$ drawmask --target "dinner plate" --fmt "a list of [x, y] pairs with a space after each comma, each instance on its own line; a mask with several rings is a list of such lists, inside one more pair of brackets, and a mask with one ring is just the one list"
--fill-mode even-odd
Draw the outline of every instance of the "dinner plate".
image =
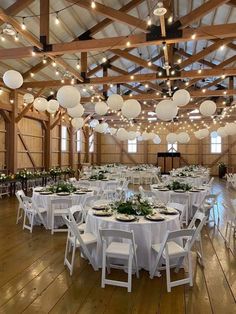
[[87, 193], [85, 192], [81, 192], [83, 191], [79, 192], [81, 191], [77, 191], [73, 193], [77, 195], [83, 195]]
[[60, 192], [56, 194], [59, 196], [68, 196], [71, 194], [68, 192]]
[[187, 191], [180, 189], [176, 189], [178, 190], [174, 190], [174, 192], [181, 193], [185, 193]]
[[159, 188], [159, 191], [169, 191], [169, 189], [165, 188]]
[[54, 193], [49, 191], [47, 192], [48, 191], [44, 191], [39, 193], [41, 194], [39, 195], [50, 195]]
[[157, 213], [155, 214], [150, 214], [145, 216], [146, 219], [153, 221], [162, 221], [166, 219], [161, 215]]
[[172, 208], [167, 208], [165, 210], [161, 210], [160, 213], [160, 214], [169, 215], [175, 215], [179, 213], [176, 209]]
[[190, 190], [190, 192], [199, 192], [199, 190], [197, 190], [193, 189], [195, 190]]
[[197, 188], [197, 190], [202, 191], [206, 190], [204, 189], [206, 188]]
[[100, 210], [104, 210], [108, 207], [105, 205], [94, 205], [92, 208], [92, 209], [100, 211]]
[[93, 213], [94, 216], [103, 217], [109, 217], [113, 215], [114, 214], [110, 211], [100, 210], [102, 211], [96, 211], [96, 209]]
[[43, 188], [38, 188], [40, 189], [34, 189], [34, 192], [43, 192]]
[[127, 215], [123, 214], [119, 214], [116, 216], [116, 220], [124, 222], [131, 222], [136, 220], [134, 219], [136, 219], [134, 215]]

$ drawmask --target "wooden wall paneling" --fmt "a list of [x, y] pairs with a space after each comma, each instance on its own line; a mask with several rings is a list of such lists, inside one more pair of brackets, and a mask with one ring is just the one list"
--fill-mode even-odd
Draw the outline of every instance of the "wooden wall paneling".
[[8, 169], [10, 173], [16, 173], [17, 171], [17, 125], [15, 121], [16, 117], [18, 113], [18, 93], [15, 91], [10, 94], [11, 100], [12, 98], [14, 102], [12, 106], [12, 110], [10, 114], [11, 121], [7, 130], [8, 132], [7, 141], [8, 141], [7, 145], [8, 151], [8, 157], [7, 155], [8, 161]]
[[46, 170], [49, 170], [52, 166], [52, 131], [50, 127], [52, 118], [51, 119], [51, 115], [49, 115], [49, 122], [48, 120], [45, 124], [46, 126], [44, 130], [44, 136], [45, 134], [44, 143], [44, 166]]

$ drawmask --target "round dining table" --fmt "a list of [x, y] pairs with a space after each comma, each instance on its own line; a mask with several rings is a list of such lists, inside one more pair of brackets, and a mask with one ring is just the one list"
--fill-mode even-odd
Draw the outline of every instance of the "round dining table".
[[[83, 205], [86, 200], [87, 196], [91, 196], [95, 193], [93, 191], [91, 192], [84, 192], [80, 194], [76, 194], [72, 193], [69, 195], [65, 196], [61, 196], [55, 193], [53, 194], [44, 195], [34, 190], [33, 193], [32, 197], [35, 202], [36, 205], [45, 209], [46, 209], [46, 221], [48, 229], [52, 229], [52, 215], [51, 200], [55, 199], [59, 199], [63, 197], [63, 199], [67, 198], [72, 201], [72, 206], [75, 205]], [[64, 220], [60, 217], [55, 217], [55, 226], [58, 227], [64, 225]], [[37, 219], [36, 222], [37, 224]]]
[[180, 229], [179, 214], [171, 215], [163, 215], [164, 219], [163, 221], [151, 221], [140, 215], [137, 220], [132, 222], [125, 222], [117, 221], [115, 214], [109, 217], [102, 217], [94, 215], [94, 212], [91, 208], [88, 212], [86, 223], [85, 232], [90, 232], [96, 235], [98, 241], [97, 243], [97, 247], [92, 249], [91, 253], [93, 258], [96, 262], [98, 267], [102, 267], [102, 246], [100, 237], [99, 233], [99, 229], [114, 229], [130, 231], [133, 230], [134, 234], [135, 242], [137, 246], [137, 254], [138, 266], [140, 269], [144, 269], [150, 272], [154, 266], [156, 258], [156, 254], [151, 249], [152, 244], [160, 243], [162, 242], [167, 231], [175, 231]]

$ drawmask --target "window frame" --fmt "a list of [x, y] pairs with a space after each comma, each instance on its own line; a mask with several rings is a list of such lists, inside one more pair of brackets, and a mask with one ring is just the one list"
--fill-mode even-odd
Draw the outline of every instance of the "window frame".
[[92, 133], [89, 137], [89, 153], [94, 153], [94, 142], [95, 136], [94, 138], [94, 133]]
[[[67, 150], [67, 138], [68, 136], [67, 131], [67, 127], [63, 125], [61, 127], [61, 150], [62, 152], [66, 152]], [[64, 131], [65, 129], [65, 133]]]
[[210, 136], [210, 150], [211, 154], [221, 154], [222, 152], [222, 137], [218, 135], [219, 136], [215, 137]]
[[82, 138], [81, 129], [79, 129], [78, 131], [77, 129], [76, 136], [76, 152], [79, 153], [81, 152], [82, 142]]
[[178, 150], [178, 143], [177, 142], [173, 144], [167, 143], [167, 151], [173, 153], [177, 152]]
[[136, 137], [134, 140], [128, 140], [127, 145], [128, 154], [129, 153], [134, 154], [138, 152], [138, 142]]

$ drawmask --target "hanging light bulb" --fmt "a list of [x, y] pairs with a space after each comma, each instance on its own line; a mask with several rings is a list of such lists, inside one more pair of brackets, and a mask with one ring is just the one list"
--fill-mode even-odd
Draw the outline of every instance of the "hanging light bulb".
[[107, 60], [107, 58], [105, 57], [102, 58], [102, 63], [105, 63]]
[[25, 19], [25, 17], [23, 17], [22, 20], [21, 28], [22, 30], [26, 30]]
[[147, 23], [148, 26], [151, 26], [152, 25], [152, 21], [150, 16], [148, 16]]
[[127, 47], [130, 47], [131, 43], [130, 45], [130, 41], [127, 41], [126, 44]]
[[56, 64], [55, 59], [52, 63], [52, 66], [55, 67], [56, 67]]
[[47, 60], [45, 56], [44, 56], [43, 60], [43, 64], [46, 64], [47, 62]]
[[17, 32], [14, 37], [15, 41], [18, 41], [19, 40], [19, 36], [18, 32]]
[[58, 68], [55, 72], [55, 73], [58, 77], [59, 73]]
[[92, 9], [96, 8], [96, 5], [95, 1], [91, 1], [91, 8], [94, 8]]
[[76, 66], [77, 69], [80, 69], [80, 64], [78, 59]]
[[55, 23], [57, 26], [60, 22], [59, 17], [58, 15], [58, 12], [56, 12]]
[[71, 85], [74, 85], [75, 83], [75, 81], [74, 76], [71, 80]]
[[1, 41], [5, 41], [5, 38], [3, 33], [1, 33]]

